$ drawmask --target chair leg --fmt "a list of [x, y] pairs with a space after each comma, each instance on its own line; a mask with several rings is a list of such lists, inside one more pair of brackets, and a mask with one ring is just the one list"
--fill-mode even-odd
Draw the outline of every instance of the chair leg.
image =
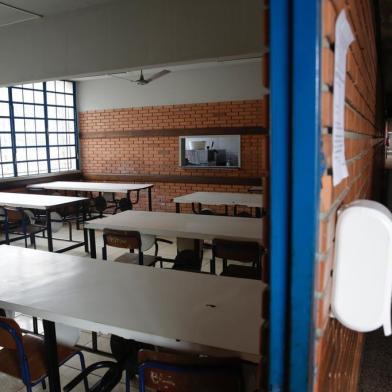
[[[81, 369], [82, 372], [86, 369], [84, 356], [82, 352], [79, 352], [78, 354], [80, 359]], [[83, 380], [84, 384], [85, 392], [89, 392], [89, 387], [87, 375]]]
[[130, 384], [131, 380], [129, 371], [126, 368], [125, 373], [125, 390], [126, 392], [130, 392]]
[[46, 390], [46, 383], [45, 379], [46, 378], [42, 379], [41, 383], [43, 391], [44, 390]]
[[106, 246], [103, 246], [102, 249], [102, 258], [103, 260], [107, 260], [107, 250]]
[[34, 249], [36, 249], [36, 244], [35, 235], [33, 235], [35, 234], [31, 235], [30, 240], [31, 240], [31, 244], [32, 244]]

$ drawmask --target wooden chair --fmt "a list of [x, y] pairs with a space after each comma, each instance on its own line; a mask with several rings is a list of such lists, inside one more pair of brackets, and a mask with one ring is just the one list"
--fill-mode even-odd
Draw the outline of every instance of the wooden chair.
[[[32, 214], [29, 215], [27, 210], [20, 208], [7, 207], [3, 207], [4, 214], [5, 218], [4, 229], [7, 243], [18, 240], [24, 239], [26, 249], [28, 245], [27, 241], [29, 237], [31, 242], [36, 250], [35, 234], [44, 233], [47, 227], [33, 222], [32, 221]], [[9, 237], [10, 233], [16, 235], [17, 237], [11, 239]]]
[[145, 392], [147, 387], [154, 391], [177, 392], [240, 392], [244, 391], [244, 384], [241, 370], [239, 360], [234, 358], [216, 358], [186, 354], [158, 352], [147, 350], [140, 350], [138, 354], [139, 368], [139, 392]]
[[[261, 258], [265, 249], [256, 242], [240, 241], [234, 241], [218, 239], [214, 239], [212, 243], [212, 259], [210, 265], [211, 273], [215, 273], [216, 258], [221, 258], [223, 261], [223, 269], [222, 276], [228, 276], [251, 279], [261, 279]], [[248, 264], [249, 265], [228, 264], [228, 260], [238, 261], [244, 264]]]
[[172, 269], [193, 272], [200, 272], [202, 265], [202, 260], [194, 250], [182, 250], [176, 255]]
[[[153, 266], [158, 260], [158, 242], [172, 243], [171, 241], [163, 239], [157, 238], [155, 236], [143, 235], [136, 231], [126, 231], [105, 229], [103, 233], [103, 239], [104, 245], [102, 249], [102, 256], [103, 260], [107, 260], [107, 246], [110, 246], [118, 248], [128, 249], [129, 253], [124, 254], [116, 258], [114, 261], [131, 264], [136, 264], [148, 266]], [[154, 246], [155, 246], [155, 251], [154, 255], [144, 255], [144, 252]], [[137, 255], [133, 252], [137, 250]]]
[[[20, 327], [13, 319], [0, 316], [0, 346], [4, 348], [0, 352], [0, 372], [22, 380], [26, 387], [26, 392], [32, 392], [32, 387], [40, 383], [46, 388], [45, 380], [47, 373], [44, 346], [44, 340], [41, 336], [29, 334], [22, 335]], [[57, 348], [58, 354], [58, 366], [62, 365], [75, 355], [79, 355], [82, 372], [85, 368], [85, 363], [83, 353], [75, 348], [58, 344]], [[87, 392], [89, 389], [87, 379], [84, 379], [84, 387]]]

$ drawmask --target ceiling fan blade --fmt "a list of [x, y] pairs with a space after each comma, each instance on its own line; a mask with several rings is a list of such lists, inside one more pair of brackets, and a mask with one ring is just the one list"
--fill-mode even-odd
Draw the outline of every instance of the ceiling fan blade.
[[125, 80], [129, 82], [137, 82], [140, 80], [133, 80], [123, 77], [119, 76], [115, 74], [110, 74], [111, 77], [118, 79]]
[[147, 79], [145, 80], [148, 82], [150, 82], [159, 78], [171, 72], [172, 71], [167, 70], [163, 70], [159, 72], [154, 74]]

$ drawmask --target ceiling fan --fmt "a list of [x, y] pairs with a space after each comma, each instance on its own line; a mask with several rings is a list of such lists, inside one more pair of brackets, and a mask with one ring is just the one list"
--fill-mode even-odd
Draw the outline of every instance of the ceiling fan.
[[137, 80], [133, 80], [123, 77], [117, 75], [119, 74], [111, 74], [111, 76], [120, 79], [126, 80], [130, 82], [135, 83], [138, 85], [145, 85], [167, 74], [171, 72], [171, 71], [165, 69], [152, 75], [148, 78], [144, 78], [143, 72], [141, 69], [139, 78]]

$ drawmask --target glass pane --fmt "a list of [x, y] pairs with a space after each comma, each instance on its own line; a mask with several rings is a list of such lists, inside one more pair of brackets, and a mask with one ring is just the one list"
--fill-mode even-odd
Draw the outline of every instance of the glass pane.
[[25, 122], [25, 128], [26, 132], [35, 132], [35, 120], [33, 119], [26, 119]]
[[0, 116], [9, 116], [9, 104], [7, 103], [0, 102]]
[[48, 114], [48, 118], [57, 118], [57, 114], [56, 107], [50, 106], [47, 107]]
[[74, 126], [74, 121], [67, 121], [66, 124], [67, 130], [66, 128], [67, 132], [73, 132], [75, 131]]
[[43, 90], [43, 83], [41, 82], [37, 82], [39, 83], [34, 83], [33, 87], [34, 89]]
[[75, 135], [72, 133], [68, 134], [67, 137], [68, 142], [67, 144], [71, 145], [75, 145]]
[[65, 104], [65, 95], [63, 94], [56, 94], [56, 103], [57, 105], [61, 105], [64, 106]]
[[37, 163], [39, 164], [38, 165], [39, 173], [48, 173], [48, 171], [47, 162], [45, 161], [41, 161]]
[[33, 87], [34, 87], [32, 83], [26, 83], [28, 84], [23, 84], [23, 86], [24, 88], [33, 89]]
[[64, 107], [57, 107], [57, 118], [64, 119], [66, 118], [66, 114], [65, 114], [66, 112]]
[[59, 150], [59, 157], [62, 158], [67, 158], [67, 151], [68, 153], [67, 147], [60, 147]]
[[65, 83], [65, 92], [68, 93], [72, 94], [73, 92], [73, 83], [68, 81], [63, 82]]
[[72, 108], [66, 108], [66, 118], [69, 119], [74, 120], [74, 109]]
[[69, 169], [72, 170], [76, 170], [76, 159], [71, 159], [70, 161], [70, 165]]
[[23, 92], [23, 101], [29, 103], [33, 103], [34, 101], [34, 95], [33, 91], [24, 89]]
[[23, 102], [23, 90], [18, 88], [12, 88], [12, 100], [15, 102]]
[[65, 122], [66, 121], [57, 121], [57, 126], [58, 132], [64, 132], [66, 131]]
[[0, 132], [10, 132], [11, 130], [10, 123], [10, 119], [8, 118], [0, 118]]
[[51, 160], [51, 171], [54, 172], [59, 171], [59, 161], [57, 160]]
[[18, 163], [17, 166], [18, 175], [21, 176], [21, 175], [25, 175], [29, 174], [27, 172], [27, 163]]
[[12, 146], [12, 142], [11, 135], [9, 134], [0, 134], [0, 143], [1, 147], [10, 147]]
[[32, 119], [35, 115], [34, 110], [34, 105], [24, 105], [25, 116], [28, 117], [32, 117]]
[[3, 177], [13, 177], [14, 175], [14, 173], [13, 164], [4, 164], [6, 165], [2, 165], [3, 173]]
[[55, 120], [49, 120], [48, 123], [48, 131], [51, 132], [57, 132], [57, 121]]
[[51, 159], [54, 158], [58, 158], [59, 156], [59, 148], [57, 147], [50, 147], [50, 155]]
[[44, 103], [44, 93], [41, 91], [34, 91], [34, 97], [35, 103], [39, 103], [42, 104]]
[[19, 117], [23, 117], [24, 115], [24, 105], [22, 104], [13, 104], [14, 112], [14, 116]]
[[33, 174], [38, 174], [38, 162], [34, 161], [35, 162], [29, 162], [28, 165], [28, 170], [30, 175]]
[[37, 148], [37, 156], [39, 160], [43, 159], [47, 159], [47, 157], [46, 148]]
[[47, 93], [47, 104], [54, 105], [56, 104], [56, 97], [55, 93]]
[[2, 88], [0, 88], [0, 100], [7, 101], [8, 101], [9, 97], [8, 92], [8, 88], [4, 87]]
[[65, 90], [64, 81], [55, 81], [56, 91], [59, 92], [64, 92]]
[[51, 133], [53, 134], [49, 134], [49, 144], [52, 145], [56, 145], [58, 144], [57, 139], [57, 134], [55, 133]]
[[67, 160], [60, 160], [60, 170], [63, 171], [68, 169], [68, 164]]
[[68, 157], [76, 157], [76, 148], [73, 146], [67, 147], [68, 149]]
[[28, 148], [27, 151], [27, 160], [31, 161], [32, 160], [37, 160], [37, 152], [35, 148]]
[[45, 134], [36, 134], [37, 141], [37, 145], [41, 146], [45, 146], [46, 144], [46, 138]]
[[42, 118], [44, 118], [44, 107], [40, 105], [35, 105], [35, 117]]
[[26, 135], [23, 133], [18, 133], [20, 134], [16, 134], [15, 137], [16, 146], [23, 147], [25, 146], [26, 142]]
[[59, 145], [63, 145], [67, 144], [67, 141], [66, 134], [58, 134], [58, 143]]
[[26, 148], [17, 148], [16, 151], [16, 160], [19, 161], [25, 161], [27, 157], [26, 152]]
[[43, 120], [35, 120], [35, 126], [36, 132], [43, 132], [47, 131], [45, 129], [45, 121]]
[[30, 134], [26, 134], [26, 145], [29, 146], [35, 146], [36, 144], [36, 138], [34, 133]]
[[2, 150], [1, 148], [1, 161], [4, 162], [12, 162], [13, 160], [12, 150], [8, 148], [7, 149], [3, 148]]
[[47, 90], [51, 91], [55, 91], [55, 82], [53, 81], [48, 81], [50, 82], [46, 82], [46, 86]]
[[66, 106], [74, 106], [73, 96], [71, 95], [66, 95]]
[[15, 119], [15, 131], [18, 132], [25, 132], [25, 123], [23, 119]]

